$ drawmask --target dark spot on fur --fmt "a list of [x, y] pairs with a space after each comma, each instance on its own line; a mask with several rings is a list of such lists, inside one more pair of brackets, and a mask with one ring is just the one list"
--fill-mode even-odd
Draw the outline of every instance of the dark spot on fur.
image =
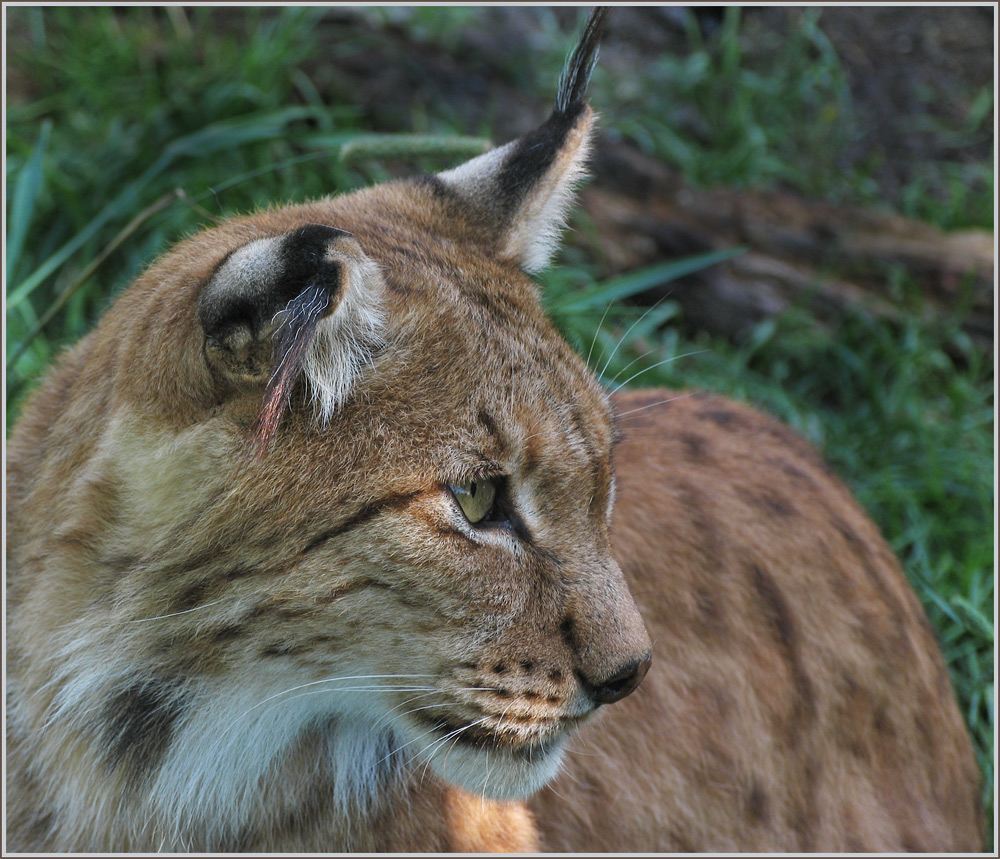
[[553, 704], [559, 704], [563, 700], [561, 696], [554, 695], [546, 696], [546, 702]]
[[511, 697], [513, 693], [510, 690], [502, 688], [498, 688], [493, 690], [494, 694], [498, 697], [503, 698], [507, 698]]
[[506, 327], [514, 322], [508, 308], [498, 301], [496, 296], [488, 290], [469, 288], [462, 293], [465, 298], [484, 312], [486, 318]]
[[725, 569], [727, 565], [726, 550], [727, 542], [716, 518], [712, 513], [713, 503], [703, 490], [685, 481], [678, 481], [676, 487], [677, 495], [686, 512], [697, 540], [697, 548], [710, 569]]
[[765, 616], [776, 633], [780, 642], [785, 649], [790, 651], [796, 646], [794, 622], [784, 597], [773, 578], [757, 565], [752, 565], [751, 569], [754, 586], [763, 606]]
[[540, 697], [539, 693], [530, 690], [522, 693], [523, 697], [529, 700], [535, 700]]
[[499, 429], [496, 421], [492, 416], [485, 408], [481, 408], [478, 413], [478, 421], [484, 426], [488, 432], [499, 440], [500, 436]]
[[560, 632], [564, 642], [570, 646], [574, 650], [576, 649], [575, 634], [575, 620], [571, 615], [565, 616], [560, 625]]
[[702, 850], [695, 846], [694, 842], [690, 841], [674, 829], [667, 829], [667, 836], [669, 848], [669, 852], [692, 853], [702, 852]]
[[870, 761], [871, 757], [871, 753], [867, 744], [860, 738], [852, 736], [849, 737], [846, 745], [852, 756], [866, 763]]
[[745, 422], [740, 415], [735, 412], [725, 409], [707, 409], [698, 413], [698, 417], [712, 422], [721, 428], [726, 429], [735, 429], [744, 425]]
[[747, 812], [751, 819], [760, 823], [766, 823], [770, 816], [768, 796], [757, 779], [754, 779], [747, 796]]
[[390, 586], [387, 585], [370, 578], [364, 577], [333, 588], [326, 594], [316, 598], [317, 602], [323, 604], [332, 602], [342, 598], [352, 593], [372, 588], [390, 589]]
[[555, 683], [560, 683], [563, 679], [563, 675], [560, 671], [556, 670], [548, 673], [548, 679]]
[[796, 482], [803, 485], [814, 486], [815, 482], [811, 476], [795, 465], [783, 459], [775, 457], [766, 457], [765, 462], [770, 466], [776, 468]]
[[313, 610], [305, 607], [281, 606], [275, 608], [274, 612], [274, 616], [283, 620], [292, 620], [313, 614]]
[[896, 732], [887, 714], [886, 708], [884, 704], [880, 704], [874, 708], [873, 717], [873, 724], [875, 731], [884, 736], [889, 737], [894, 737]]
[[704, 588], [698, 588], [694, 594], [695, 604], [698, 618], [705, 627], [716, 635], [721, 635], [727, 632], [723, 613], [718, 594]]
[[492, 669], [493, 673], [498, 674], [502, 674], [506, 672], [507, 668], [505, 664], [501, 662], [494, 665]]
[[768, 489], [758, 490], [752, 490], [742, 487], [736, 489], [740, 497], [748, 506], [762, 511], [769, 516], [775, 516], [783, 518], [788, 518], [797, 512], [790, 501], [776, 492]]
[[184, 588], [171, 604], [169, 613], [177, 613], [190, 610], [201, 604], [212, 587], [212, 579], [200, 579]]
[[246, 633], [246, 628], [238, 624], [231, 624], [219, 628], [212, 632], [211, 636], [213, 641], [217, 642], [221, 642], [240, 637]]
[[527, 673], [531, 673], [534, 669], [534, 663], [530, 661], [521, 661], [520, 665], [523, 671]]
[[691, 433], [683, 433], [679, 435], [680, 441], [684, 444], [688, 457], [695, 460], [700, 460], [704, 458], [708, 441], [704, 437]]
[[759, 494], [758, 499], [761, 506], [769, 512], [777, 516], [784, 517], [788, 517], [796, 513], [794, 506], [789, 500], [774, 492], [764, 491]]
[[133, 783], [150, 777], [162, 760], [172, 741], [174, 726], [184, 710], [183, 700], [171, 685], [153, 680], [130, 686], [115, 694], [107, 701], [103, 710], [103, 722], [102, 747], [106, 763], [112, 767], [123, 766], [128, 772], [129, 781]]
[[136, 555], [112, 555], [101, 558], [98, 562], [100, 565], [116, 572], [123, 573], [135, 567], [140, 562], [140, 556]]
[[305, 643], [283, 642], [276, 642], [266, 646], [260, 651], [260, 655], [266, 657], [287, 657], [301, 654], [309, 651], [309, 646]]
[[818, 790], [820, 763], [815, 757], [810, 757], [806, 762], [804, 768], [804, 793], [803, 798], [805, 809], [806, 820], [810, 822], [809, 826], [801, 830], [803, 837], [803, 844], [802, 849], [807, 852], [811, 852], [815, 849], [814, 838], [814, 833], [818, 828], [823, 814], [818, 802]]
[[832, 515], [831, 520], [835, 528], [848, 545], [859, 559], [864, 560], [868, 557], [868, 553], [864, 543], [854, 530], [849, 527], [839, 516]]

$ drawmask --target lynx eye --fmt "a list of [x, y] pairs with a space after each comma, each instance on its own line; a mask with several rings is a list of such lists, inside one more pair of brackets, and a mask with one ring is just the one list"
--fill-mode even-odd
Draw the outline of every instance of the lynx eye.
[[468, 519], [472, 524], [476, 524], [484, 520], [492, 509], [496, 496], [496, 483], [489, 479], [481, 479], [473, 481], [466, 481], [449, 485], [449, 488]]

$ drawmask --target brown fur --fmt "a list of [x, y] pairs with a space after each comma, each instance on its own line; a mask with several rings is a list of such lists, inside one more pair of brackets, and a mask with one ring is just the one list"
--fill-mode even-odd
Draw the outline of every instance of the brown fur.
[[882, 537], [819, 457], [787, 429], [754, 411], [710, 394], [633, 393], [616, 404], [621, 413], [666, 401], [620, 419], [625, 438], [614, 454], [618, 489], [613, 528], [615, 550], [654, 642], [654, 664], [638, 692], [582, 731], [559, 777], [531, 802], [547, 850], [581, 850], [898, 852], [982, 850], [978, 773], [940, 654], [921, 608]]
[[[976, 766], [933, 635], [884, 540], [813, 451], [785, 429], [744, 407], [703, 394], [629, 393], [611, 401], [546, 319], [526, 270], [543, 262], [587, 149], [592, 113], [578, 101], [596, 42], [590, 30], [552, 119], [531, 136], [448, 173], [237, 219], [182, 242], [128, 288], [96, 329], [61, 360], [27, 405], [8, 443], [8, 848], [21, 851], [282, 851], [785, 850], [976, 850], [980, 845]], [[466, 520], [447, 485], [493, 477], [503, 504], [477, 526]], [[556, 781], [525, 802], [555, 770], [558, 745], [576, 733]], [[638, 692], [594, 719], [598, 706], [629, 694], [647, 667], [651, 638], [654, 663]], [[285, 325], [311, 289], [323, 302]], [[623, 439], [612, 454], [613, 410]]]

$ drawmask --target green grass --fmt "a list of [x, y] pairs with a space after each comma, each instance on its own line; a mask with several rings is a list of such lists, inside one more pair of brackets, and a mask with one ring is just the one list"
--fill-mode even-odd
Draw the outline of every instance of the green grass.
[[[412, 169], [437, 169], [478, 150], [482, 141], [370, 135], [361, 104], [329, 103], [306, 72], [329, 49], [317, 36], [319, 9], [243, 10], [225, 20], [209, 8], [20, 7], [8, 9], [8, 63], [27, 95], [7, 101], [7, 423], [15, 420], [19, 401], [59, 350], [89, 330], [112, 296], [171, 242], [226, 215], [357, 187], [388, 176], [388, 160], [405, 155]], [[825, 328], [801, 311], [762, 324], [742, 343], [677, 333], [675, 303], [640, 309], [625, 300], [671, 275], [670, 264], [609, 282], [593, 262], [571, 246], [545, 281], [547, 301], [559, 325], [609, 383], [656, 384], [713, 389], [763, 406], [815, 442], [855, 491], [896, 549], [937, 630], [984, 772], [984, 802], [992, 820], [994, 757], [993, 734], [993, 357], [964, 337], [955, 318], [931, 322], [902, 290], [907, 321], [892, 325], [852, 314]], [[874, 193], [868, 168], [831, 169], [853, 134], [851, 105], [837, 57], [821, 33], [819, 10], [808, 11], [799, 30], [763, 64], [749, 65], [740, 44], [741, 18], [730, 9], [717, 38], [705, 40], [692, 28], [693, 51], [683, 57], [667, 56], [627, 81], [613, 81], [599, 68], [592, 97], [603, 113], [602, 127], [622, 133], [700, 182], [752, 186], [782, 183], [831, 200], [870, 201]], [[900, 211], [946, 226], [992, 226], [992, 165], [932, 164], [904, 190]], [[392, 10], [365, 13], [418, 28], [420, 40], [451, 49], [476, 19], [468, 10], [421, 10], [409, 19]], [[535, 66], [511, 67], [509, 79], [547, 93], [573, 36], [559, 30], [550, 11], [536, 10], [538, 25], [552, 44]], [[421, 115], [402, 132], [443, 127], [449, 106], [420, 105]], [[964, 133], [980, 134], [992, 99], [992, 88], [976, 97]], [[690, 134], [678, 134], [670, 116], [687, 116]], [[45, 317], [52, 316], [40, 333], [26, 340]]]

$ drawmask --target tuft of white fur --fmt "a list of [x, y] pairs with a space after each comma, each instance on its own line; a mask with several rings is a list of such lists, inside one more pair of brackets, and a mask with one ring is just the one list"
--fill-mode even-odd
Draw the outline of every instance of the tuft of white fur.
[[360, 260], [339, 258], [344, 265], [347, 276], [340, 302], [335, 311], [318, 323], [304, 363], [304, 372], [318, 418], [326, 422], [349, 396], [361, 372], [385, 342], [383, 335], [385, 319], [382, 303], [382, 279], [377, 265], [366, 257]]
[[[133, 844], [156, 844], [169, 851], [191, 851], [225, 843], [242, 831], [253, 829], [277, 792], [281, 795], [286, 763], [303, 736], [311, 733], [321, 744], [311, 772], [299, 773], [304, 778], [317, 777], [328, 781], [340, 820], [351, 821], [374, 812], [378, 802], [412, 758], [389, 726], [377, 730], [391, 710], [376, 676], [356, 675], [296, 683], [286, 670], [263, 670], [223, 685], [209, 681], [194, 681], [177, 690], [184, 714], [174, 726], [169, 750], [150, 782], [130, 787], [104, 770], [96, 757], [90, 764], [62, 769], [56, 800], [78, 832], [63, 834], [95, 851], [108, 846], [93, 842], [89, 827], [96, 821]], [[97, 739], [103, 729], [105, 708], [117, 690], [134, 686], [145, 674], [128, 656], [133, 647], [109, 645], [108, 630], [81, 623], [69, 625], [55, 644], [45, 710], [38, 760], [55, 772], [67, 757], [79, 754], [81, 738]], [[106, 653], [109, 657], [94, 664], [94, 651]], [[126, 644], [132, 629], [118, 643]]]
[[515, 218], [507, 237], [505, 255], [520, 260], [521, 267], [529, 274], [536, 274], [545, 269], [558, 249], [574, 200], [577, 187], [586, 174], [586, 165], [590, 148], [589, 136], [585, 135], [568, 157], [561, 153], [556, 163], [532, 191]]
[[393, 776], [392, 740], [390, 734], [372, 732], [369, 727], [385, 711], [377, 695], [337, 690], [337, 684], [322, 684], [297, 694], [277, 694], [288, 687], [254, 683], [215, 690], [203, 700], [177, 732], [168, 755], [150, 791], [149, 800], [164, 818], [178, 821], [183, 829], [236, 832], [258, 813], [264, 802], [263, 794], [275, 778], [280, 778], [281, 765], [304, 732], [319, 728], [323, 733], [326, 752], [315, 761], [315, 774], [329, 776], [339, 813], [345, 818], [367, 811]]

